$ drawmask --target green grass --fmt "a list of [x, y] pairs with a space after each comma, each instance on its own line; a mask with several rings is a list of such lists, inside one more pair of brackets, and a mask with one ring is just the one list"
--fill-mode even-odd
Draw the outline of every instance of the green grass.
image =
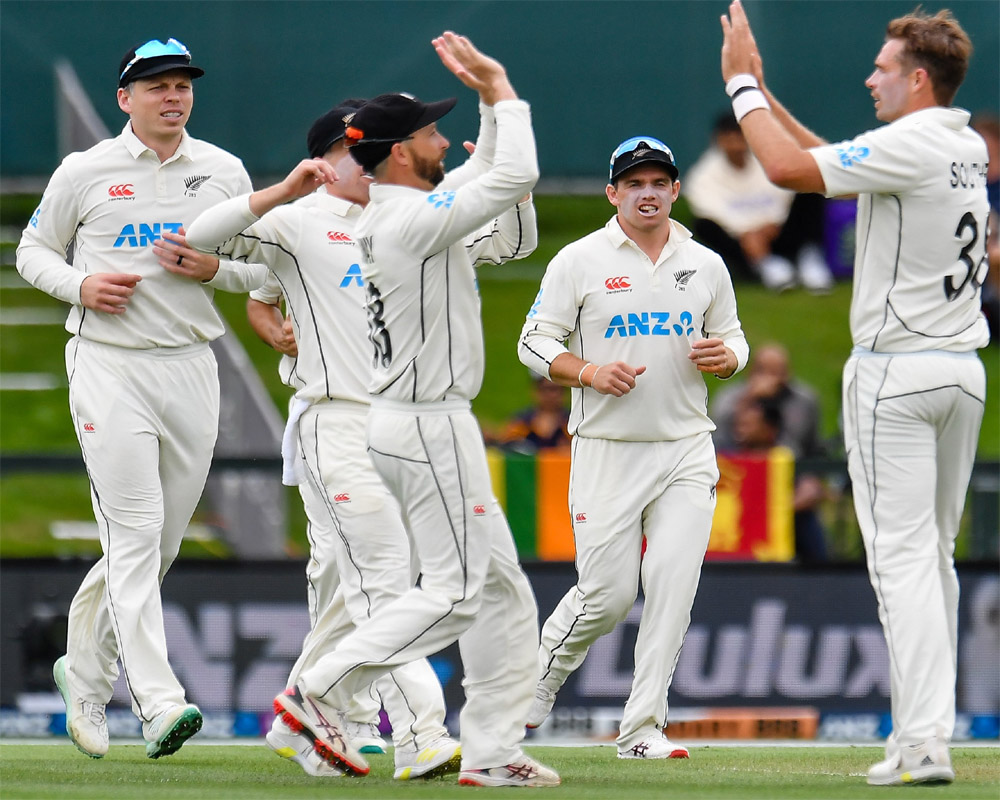
[[[868, 787], [863, 776], [869, 765], [882, 756], [879, 747], [790, 748], [786, 747], [738, 748], [712, 745], [692, 748], [692, 759], [652, 762], [618, 761], [613, 747], [558, 748], [528, 747], [530, 753], [562, 774], [563, 786], [546, 790], [543, 796], [568, 800], [591, 800], [665, 798], [672, 800], [801, 800], [842, 798], [856, 800], [891, 797], [901, 790], [909, 796], [939, 791], [951, 800], [998, 797], [1000, 776], [996, 749], [955, 748], [952, 753], [958, 781], [946, 789]], [[69, 746], [0, 745], [0, 770], [4, 800], [68, 797], [77, 800], [114, 798], [151, 800], [191, 798], [200, 800], [308, 798], [440, 798], [491, 793], [458, 786], [454, 777], [418, 782], [393, 782], [391, 756], [371, 757], [372, 773], [364, 779], [316, 779], [305, 776], [297, 766], [280, 760], [261, 747], [199, 745], [190, 744], [170, 758], [150, 762], [139, 745], [115, 746], [107, 758], [90, 762]]]

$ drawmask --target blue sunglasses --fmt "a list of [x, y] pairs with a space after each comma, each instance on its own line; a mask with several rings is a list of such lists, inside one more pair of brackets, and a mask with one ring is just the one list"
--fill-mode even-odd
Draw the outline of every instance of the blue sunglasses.
[[166, 43], [159, 40], [151, 40], [137, 48], [134, 55], [120, 75], [120, 80], [139, 62], [146, 59], [167, 56], [181, 56], [190, 64], [191, 54], [187, 47], [175, 38], [169, 38]]

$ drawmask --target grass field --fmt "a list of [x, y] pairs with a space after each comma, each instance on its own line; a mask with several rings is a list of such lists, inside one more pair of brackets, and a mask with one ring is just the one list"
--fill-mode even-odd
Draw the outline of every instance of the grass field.
[[[952, 752], [957, 781], [948, 787], [868, 787], [863, 777], [869, 765], [881, 757], [880, 747], [738, 747], [709, 745], [693, 747], [690, 760], [643, 762], [617, 760], [613, 747], [528, 747], [529, 753], [560, 772], [564, 785], [544, 791], [544, 796], [566, 800], [643, 800], [648, 797], [675, 800], [788, 800], [888, 798], [902, 793], [924, 797], [937, 792], [950, 800], [987, 798], [994, 800], [1000, 795], [1000, 763], [996, 748], [955, 748]], [[75, 800], [187, 798], [201, 800], [308, 798], [440, 798], [490, 794], [492, 790], [458, 787], [454, 777], [407, 783], [392, 781], [392, 756], [372, 756], [372, 773], [364, 779], [316, 779], [305, 776], [298, 767], [273, 756], [262, 747], [197, 745], [192, 742], [172, 757], [153, 762], [145, 758], [141, 745], [114, 746], [110, 755], [99, 762], [86, 759], [70, 746], [0, 745], [0, 791], [5, 800], [29, 800], [66, 797]]]

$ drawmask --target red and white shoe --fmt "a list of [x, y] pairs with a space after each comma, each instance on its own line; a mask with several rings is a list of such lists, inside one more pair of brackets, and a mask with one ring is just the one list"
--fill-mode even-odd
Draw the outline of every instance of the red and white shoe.
[[618, 752], [618, 759], [654, 759], [689, 758], [690, 754], [687, 748], [673, 743], [664, 736], [660, 736], [642, 740], [634, 745]]
[[274, 703], [274, 711], [294, 733], [306, 732], [314, 739], [314, 748], [328, 763], [348, 775], [361, 776], [367, 775], [370, 770], [368, 763], [347, 737], [342, 716], [338, 710], [314, 697], [302, 693], [301, 688], [297, 685], [276, 696]]
[[539, 787], [560, 786], [561, 780], [558, 773], [524, 754], [518, 761], [505, 765], [491, 768], [474, 770], [461, 770], [458, 781], [460, 785], [497, 787], [506, 786]]

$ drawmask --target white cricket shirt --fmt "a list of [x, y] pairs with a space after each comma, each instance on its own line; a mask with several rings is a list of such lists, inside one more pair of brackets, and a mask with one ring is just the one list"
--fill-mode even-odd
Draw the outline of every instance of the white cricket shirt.
[[878, 352], [973, 351], [989, 342], [987, 322], [981, 311], [980, 286], [986, 275], [985, 245], [988, 204], [986, 189], [987, 152], [983, 139], [968, 126], [969, 112], [956, 108], [935, 107], [913, 112], [885, 126], [860, 135], [852, 140], [810, 149], [824, 178], [827, 196], [858, 194], [857, 237], [850, 324], [854, 345]]
[[718, 337], [735, 353], [740, 371], [746, 365], [749, 349], [738, 318], [735, 295], [729, 274], [720, 255], [694, 241], [689, 231], [672, 219], [669, 239], [655, 264], [623, 231], [615, 216], [602, 228], [566, 246], [550, 262], [521, 334], [517, 353], [524, 364], [540, 374], [549, 376], [549, 366], [560, 353], [570, 352], [597, 365], [618, 361], [648, 369], [636, 379], [636, 388], [622, 397], [602, 395], [591, 389], [573, 389], [569, 431], [577, 436], [627, 441], [671, 441], [716, 429], [707, 414], [707, 392], [704, 375], [687, 359], [694, 339]]
[[[262, 284], [267, 271], [259, 265], [220, 263], [219, 273], [207, 284], [175, 275], [161, 267], [151, 248], [162, 232], [186, 227], [204, 210], [225, 199], [251, 191], [251, 182], [240, 160], [222, 149], [184, 134], [175, 154], [164, 163], [133, 134], [130, 121], [118, 137], [100, 142], [89, 150], [68, 155], [55, 171], [23, 235], [17, 250], [17, 269], [30, 284], [71, 305], [65, 329], [89, 340], [133, 349], [176, 347], [216, 339], [224, 333], [224, 326], [212, 303], [215, 288], [238, 292], [248, 291]], [[83, 279], [93, 273], [129, 273], [143, 276], [123, 314], [108, 314], [87, 309], [79, 303]], [[65, 260], [71, 242], [73, 246], [72, 265]]]
[[230, 259], [265, 264], [271, 271], [264, 287], [251, 293], [252, 299], [274, 304], [283, 293], [287, 299], [298, 349], [297, 358], [283, 356], [278, 370], [283, 382], [295, 389], [298, 396], [313, 402], [325, 399], [342, 399], [367, 404], [371, 357], [359, 250], [355, 243], [355, 228], [362, 209], [357, 204], [332, 196], [323, 188], [290, 204], [275, 207], [258, 219], [249, 209], [249, 195], [231, 199], [205, 212], [189, 228], [188, 239], [192, 246]]
[[[475, 398], [481, 386], [484, 367], [483, 337], [479, 295], [473, 264], [482, 262], [499, 263], [528, 255], [534, 248], [537, 234], [532, 204], [517, 202], [531, 190], [539, 175], [528, 103], [509, 99], [495, 104], [495, 150], [490, 167], [477, 175], [473, 168], [452, 171], [441, 185], [430, 192], [399, 185], [372, 185], [370, 202], [358, 221], [357, 236], [363, 253], [362, 272], [367, 284], [370, 340], [373, 346], [374, 370], [370, 388], [373, 396], [409, 403]], [[491, 127], [491, 120], [483, 119], [485, 129]]]

